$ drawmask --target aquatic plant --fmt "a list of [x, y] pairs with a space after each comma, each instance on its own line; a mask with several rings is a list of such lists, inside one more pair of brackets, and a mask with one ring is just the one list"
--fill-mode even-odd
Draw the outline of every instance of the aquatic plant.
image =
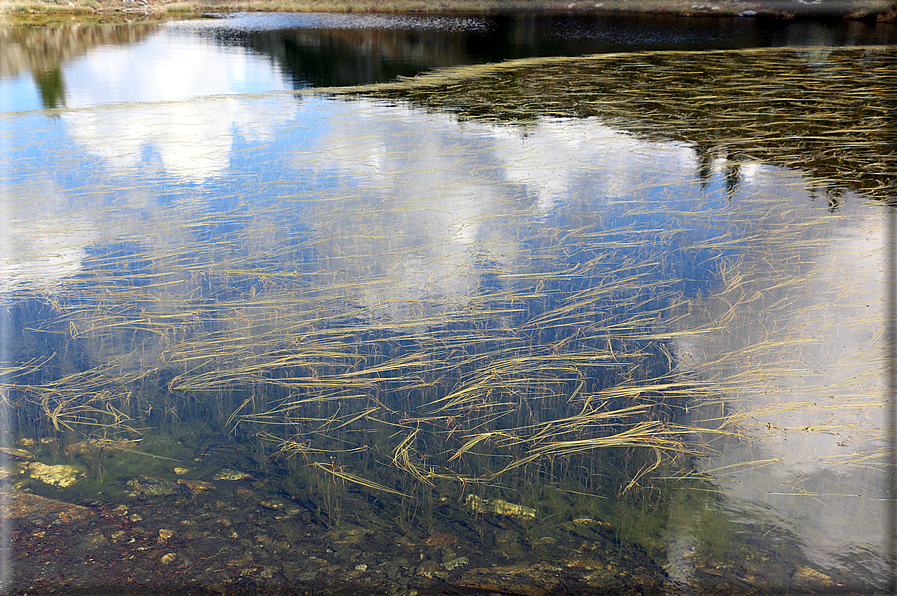
[[[736, 171], [722, 194], [702, 195], [699, 179], [671, 203], [663, 175], [603, 211], [574, 195], [551, 222], [540, 221], [512, 195], [467, 214], [462, 226], [444, 216], [450, 188], [422, 196], [414, 192], [377, 194], [364, 184], [327, 193], [286, 186], [248, 212], [241, 208], [205, 212], [189, 190], [164, 209], [145, 208], [144, 189], [123, 190], [103, 215], [106, 236], [90, 246], [79, 273], [53, 289], [33, 289], [7, 308], [15, 359], [0, 373], [18, 435], [55, 440], [63, 449], [94, 433], [133, 441], [151, 432], [185, 437], [197, 420], [254, 446], [257, 465], [292, 492], [313, 492], [322, 522], [336, 526], [344, 520], [343, 497], [352, 490], [401, 501], [406, 526], [432, 508], [434, 494], [461, 504], [468, 495], [530, 507], [547, 516], [569, 515], [571, 501], [621, 495], [639, 506], [644, 493], [691, 473], [681, 459], [711, 453], [716, 443], [754, 430], [774, 407], [839, 412], [879, 401], [855, 396], [840, 402], [738, 408], [739, 397], [764, 390], [764, 382], [799, 362], [800, 353], [786, 350], [779, 361], [754, 361], [760, 351], [795, 345], [793, 337], [764, 337], [718, 356], [738, 365], [722, 376], [706, 362], [695, 369], [685, 367], [676, 343], [698, 336], [722, 337], [745, 326], [738, 310], [753, 300], [775, 310], [785, 303], [768, 299], [786, 287], [793, 297], [808, 293], [813, 272], [801, 271], [802, 258], [817, 254], [829, 239], [806, 232], [823, 225], [829, 211], [799, 217], [775, 195], [741, 197], [748, 209], [730, 201], [741, 183]], [[893, 139], [886, 128], [892, 51], [874, 48], [832, 51], [813, 77], [815, 55], [805, 50], [653, 54], [534, 60], [438, 72], [392, 85], [328, 91], [330, 97], [409, 103], [524, 131], [527, 123], [597, 116], [640, 138], [688, 141], [704, 162], [721, 155], [732, 169], [750, 160], [805, 169], [829, 195], [848, 188], [886, 199], [894, 181], [879, 158]], [[452, 244], [465, 230], [501, 225], [510, 239], [470, 235], [459, 250]], [[885, 452], [844, 456], [851, 465], [883, 465]], [[29, 200], [28, 188], [11, 188], [9, 205]], [[845, 75], [857, 59], [867, 66], [860, 82]], [[779, 105], [799, 81], [803, 101]], [[775, 75], [745, 82], [743, 75], [761, 67]], [[713, 308], [694, 314], [693, 298], [699, 294]], [[402, 173], [374, 184], [411, 185]], [[431, 224], [440, 234], [414, 234]], [[759, 224], [752, 215], [760, 210], [770, 217]], [[135, 213], [145, 225], [134, 233]]]

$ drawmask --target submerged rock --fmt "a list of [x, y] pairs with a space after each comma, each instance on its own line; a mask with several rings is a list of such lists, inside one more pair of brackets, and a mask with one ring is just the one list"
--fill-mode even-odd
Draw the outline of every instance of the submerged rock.
[[31, 453], [23, 449], [0, 447], [0, 461], [6, 460], [23, 461], [31, 460], [33, 456]]
[[535, 509], [498, 499], [487, 500], [475, 495], [468, 495], [463, 506], [472, 511], [478, 513], [489, 513], [525, 519], [535, 519], [536, 515]]
[[158, 543], [161, 544], [166, 542], [176, 533], [172, 530], [166, 529], [160, 529], [158, 533]]
[[196, 480], [192, 480], [178, 479], [177, 483], [187, 487], [191, 492], [196, 493], [206, 490], [213, 490], [216, 488], [214, 484], [207, 482]]
[[220, 480], [235, 481], [244, 479], [252, 477], [247, 473], [245, 473], [238, 471], [230, 469], [223, 469], [213, 477], [213, 480]]
[[126, 483], [133, 491], [128, 495], [132, 497], [149, 496], [166, 496], [175, 493], [177, 485], [172, 482], [145, 476], [141, 476], [130, 480]]
[[138, 445], [137, 441], [125, 440], [127, 439], [116, 440], [100, 438], [91, 438], [65, 447], [65, 453], [69, 456], [82, 455], [86, 455], [103, 450], [123, 450], [127, 451], [135, 449]]
[[815, 586], [832, 587], [836, 585], [829, 576], [809, 567], [805, 566], [798, 569], [793, 575], [792, 580], [797, 584], [805, 587], [810, 586]]
[[443, 563], [443, 567], [447, 570], [451, 571], [463, 566], [467, 565], [469, 562], [469, 558], [466, 556], [460, 556]]
[[40, 462], [31, 462], [25, 466], [23, 473], [27, 473], [30, 478], [39, 480], [47, 484], [64, 488], [71, 485], [84, 476], [83, 472], [74, 466], [61, 464], [59, 465], [47, 465]]

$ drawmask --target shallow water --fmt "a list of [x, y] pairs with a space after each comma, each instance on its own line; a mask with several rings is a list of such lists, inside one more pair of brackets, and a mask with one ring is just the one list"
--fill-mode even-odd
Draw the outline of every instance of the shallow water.
[[[256, 590], [349, 588], [374, 593], [502, 592], [528, 594], [634, 589], [732, 593], [766, 590], [883, 590], [889, 571], [885, 317], [887, 183], [843, 160], [789, 168], [765, 139], [750, 153], [709, 154], [700, 142], [640, 132], [653, 116], [636, 109], [606, 117], [571, 117], [551, 102], [553, 117], [514, 103], [535, 93], [526, 80], [500, 95], [524, 117], [506, 121], [461, 104], [441, 110], [369, 89], [364, 97], [289, 91], [281, 72], [254, 54], [235, 50], [235, 59], [203, 58], [225, 67], [196, 88], [195, 73], [125, 96], [118, 84], [66, 87], [64, 110], [3, 113], [3, 336], [5, 443], [46, 464], [73, 465], [81, 479], [65, 489], [41, 482], [26, 459], [8, 465], [7, 487], [86, 507], [104, 521], [81, 529], [24, 515], [6, 526], [16, 554], [2, 566], [4, 586], [37, 591], [58, 587], [244, 585]], [[130, 72], [128, 50], [101, 49], [115, 72]], [[823, 79], [841, 72], [822, 55], [802, 54]], [[77, 570], [91, 556], [103, 563], [104, 577]], [[865, 72], [872, 72], [885, 49], [866, 53]], [[69, 545], [46, 560], [36, 555], [52, 543]], [[194, 55], [175, 42], [160, 56]]]

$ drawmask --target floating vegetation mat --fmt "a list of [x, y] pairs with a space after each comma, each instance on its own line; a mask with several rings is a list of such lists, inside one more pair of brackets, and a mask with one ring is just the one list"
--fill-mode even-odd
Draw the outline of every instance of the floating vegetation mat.
[[890, 125], [890, 99], [897, 75], [893, 46], [851, 48], [823, 47], [690, 52], [678, 51], [601, 55], [572, 58], [526, 59], [497, 64], [443, 69], [394, 83], [343, 90], [346, 94], [408, 100], [428, 108], [451, 111], [463, 119], [482, 119], [529, 123], [546, 116], [573, 118], [597, 117], [615, 127], [658, 140], [676, 140], [691, 143], [707, 162], [720, 155], [736, 160], [757, 160], [806, 172], [823, 181], [893, 199], [895, 131]]
[[[729, 480], [774, 500], [779, 493], [817, 504], [828, 497], [846, 512], [842, 484], [826, 485], [822, 476], [859, 471], [875, 488], [857, 500], [868, 510], [862, 523], [881, 524], [881, 481], [889, 459], [883, 415], [883, 220], [894, 186], [888, 90], [895, 86], [892, 48], [635, 54], [519, 62], [438, 72], [394, 84], [330, 92], [325, 100], [310, 93], [120, 106], [4, 117], [18, 135], [4, 172], [4, 212], [12, 258], [5, 262], [3, 398], [10, 440], [44, 463], [21, 467], [24, 486], [55, 496], [98, 493], [150, 500], [184, 491], [195, 501], [214, 483], [266, 479], [253, 487], [294, 502], [258, 505], [279, 513], [301, 504], [313, 522], [332, 529], [353, 523], [435, 541], [461, 527], [481, 549], [531, 564], [598, 540], [636, 545], [660, 559], [675, 582], [724, 591], [759, 586], [875, 585], [882, 546], [870, 537], [872, 555], [841, 578], [815, 571], [801, 554], [766, 578], [747, 580], [801, 531], [756, 510], [736, 523], [726, 510]], [[471, 557], [443, 544], [441, 563], [416, 567], [419, 578], [454, 579], [454, 586], [536, 594], [565, 588], [502, 583], [484, 571], [459, 575]], [[579, 572], [583, 592], [628, 584], [617, 575], [604, 579], [596, 562], [570, 563]], [[133, 149], [140, 126], [108, 127], [109, 120], [143, 122], [150, 148], [140, 161], [109, 152], [106, 142]], [[813, 481], [762, 482], [740, 473], [781, 463]], [[214, 142], [188, 128], [226, 115], [255, 128], [219, 127]], [[61, 128], [85, 148], [53, 146]], [[665, 581], [656, 569], [640, 579], [659, 590]], [[47, 463], [56, 478], [83, 480], [49, 489]], [[802, 447], [766, 450], [776, 441]], [[500, 542], [512, 530], [527, 539]]]

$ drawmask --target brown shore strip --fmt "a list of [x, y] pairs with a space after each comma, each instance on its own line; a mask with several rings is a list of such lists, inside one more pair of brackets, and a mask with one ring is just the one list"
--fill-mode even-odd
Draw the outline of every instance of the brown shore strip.
[[483, 0], [5, 0], [0, 3], [0, 20], [15, 21], [72, 16], [89, 20], [160, 19], [197, 16], [212, 13], [251, 11], [260, 12], [415, 13], [486, 13], [527, 11], [578, 14], [624, 13], [657, 15], [662, 14], [685, 17], [703, 16], [790, 19], [816, 18], [829, 19], [847, 19], [893, 23], [897, 17], [897, 0], [820, 0], [804, 3], [792, 0]]

